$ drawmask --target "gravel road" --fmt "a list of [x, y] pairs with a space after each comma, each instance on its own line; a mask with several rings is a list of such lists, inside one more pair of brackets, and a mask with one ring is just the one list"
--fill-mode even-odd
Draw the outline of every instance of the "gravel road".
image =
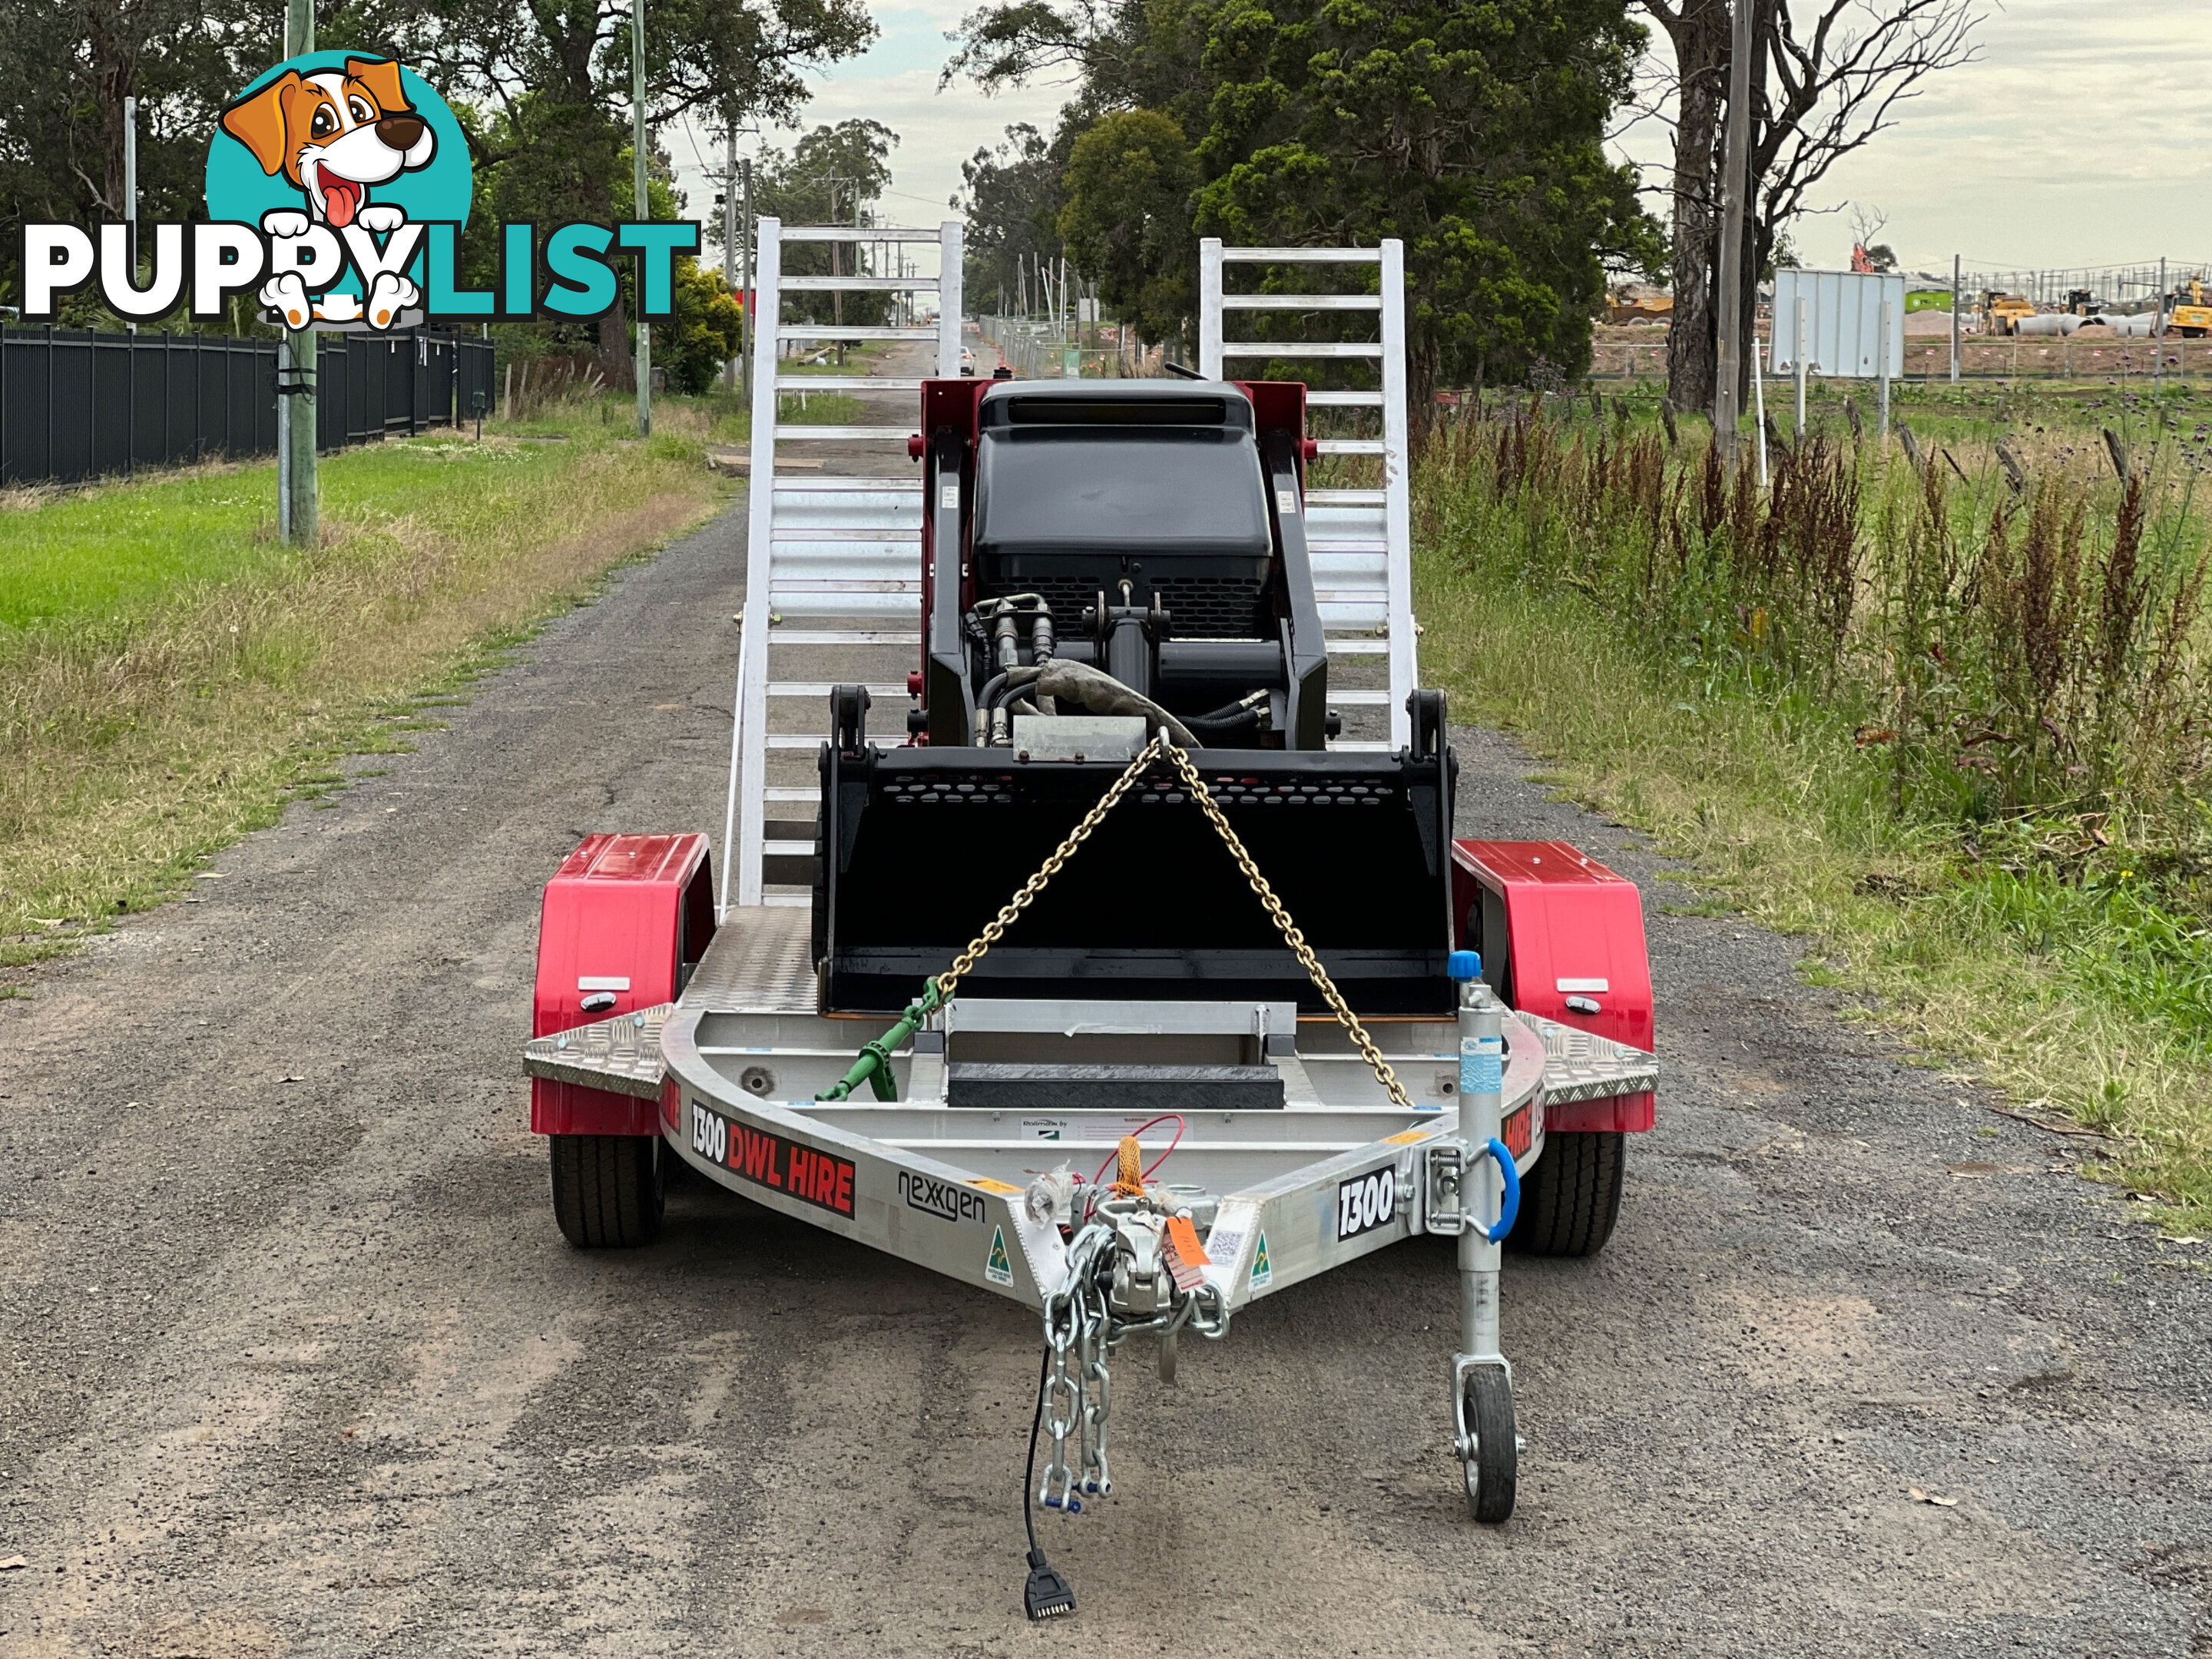
[[1115, 1389], [1117, 1496], [1081, 1519], [1046, 1516], [1047, 1546], [1083, 1601], [1076, 1620], [1031, 1630], [1020, 1619], [1019, 1471], [1038, 1346], [1029, 1314], [707, 1190], [679, 1192], [662, 1243], [636, 1254], [580, 1255], [556, 1232], [516, 1054], [528, 1025], [538, 884], [592, 830], [718, 828], [744, 531], [730, 513], [554, 626], [420, 748], [225, 854], [189, 902], [129, 922], [0, 1011], [0, 1655], [141, 1656], [1124, 1653], [1579, 1655], [2212, 1655], [2212, 1249], [2163, 1243], [2073, 1167], [2084, 1143], [2024, 1126], [1855, 1030], [1792, 977], [1790, 943], [1730, 920], [1668, 915], [1664, 866], [1625, 832], [1547, 799], [1506, 741], [1462, 731], [1462, 833], [1570, 836], [1647, 885], [1666, 1076], [1658, 1129], [1635, 1146], [1622, 1231], [1595, 1261], [1511, 1266], [1504, 1313], [1528, 1440], [1517, 1514], [1494, 1531], [1468, 1521], [1445, 1443], [1455, 1292], [1449, 1247], [1407, 1244], [1254, 1307], [1219, 1346], [1187, 1347], [1174, 1390], [1128, 1366]]

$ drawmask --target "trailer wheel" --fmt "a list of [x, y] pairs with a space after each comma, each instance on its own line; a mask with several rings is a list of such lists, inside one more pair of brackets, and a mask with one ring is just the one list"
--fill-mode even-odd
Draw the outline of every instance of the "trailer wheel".
[[1467, 1424], [1475, 1440], [1475, 1455], [1463, 1462], [1463, 1476], [1469, 1509], [1477, 1522], [1497, 1523], [1507, 1520], [1514, 1508], [1516, 1490], [1518, 1441], [1510, 1376], [1501, 1366], [1481, 1365], [1467, 1372], [1464, 1409]]
[[1507, 1242], [1510, 1248], [1528, 1255], [1562, 1257], [1587, 1257], [1601, 1249], [1614, 1230], [1622, 1202], [1626, 1134], [1620, 1131], [1547, 1133], [1542, 1154], [1522, 1179], [1520, 1213]]
[[585, 1249], [634, 1247], [651, 1243], [659, 1234], [664, 1209], [665, 1192], [659, 1136], [556, 1134], [549, 1137], [554, 1211], [560, 1230], [572, 1245]]

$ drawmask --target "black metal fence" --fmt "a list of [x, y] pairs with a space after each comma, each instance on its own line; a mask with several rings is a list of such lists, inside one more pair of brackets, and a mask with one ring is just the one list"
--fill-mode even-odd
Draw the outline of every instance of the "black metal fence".
[[[0, 329], [0, 484], [71, 482], [209, 458], [272, 453], [277, 445], [276, 342], [191, 335]], [[325, 334], [318, 337], [318, 445], [326, 450], [468, 419], [493, 398], [493, 349], [488, 342], [418, 333], [386, 337]]]

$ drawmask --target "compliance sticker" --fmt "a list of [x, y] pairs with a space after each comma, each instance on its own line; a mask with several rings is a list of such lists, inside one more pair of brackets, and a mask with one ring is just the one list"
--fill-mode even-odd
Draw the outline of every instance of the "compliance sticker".
[[1346, 1241], [1385, 1226], [1395, 1218], [1398, 1196], [1396, 1166], [1390, 1165], [1346, 1180], [1339, 1185], [1337, 1205], [1337, 1238]]
[[719, 1115], [695, 1099], [692, 1107], [692, 1149], [752, 1184], [849, 1218], [854, 1214], [855, 1166], [850, 1162], [769, 1132], [751, 1129]]

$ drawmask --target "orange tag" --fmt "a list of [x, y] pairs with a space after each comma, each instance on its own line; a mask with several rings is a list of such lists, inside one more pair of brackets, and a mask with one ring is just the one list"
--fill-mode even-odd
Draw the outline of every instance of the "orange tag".
[[1200, 1241], [1193, 1222], [1188, 1215], [1175, 1215], [1168, 1219], [1167, 1229], [1176, 1254], [1185, 1264], [1194, 1268], [1212, 1264]]

